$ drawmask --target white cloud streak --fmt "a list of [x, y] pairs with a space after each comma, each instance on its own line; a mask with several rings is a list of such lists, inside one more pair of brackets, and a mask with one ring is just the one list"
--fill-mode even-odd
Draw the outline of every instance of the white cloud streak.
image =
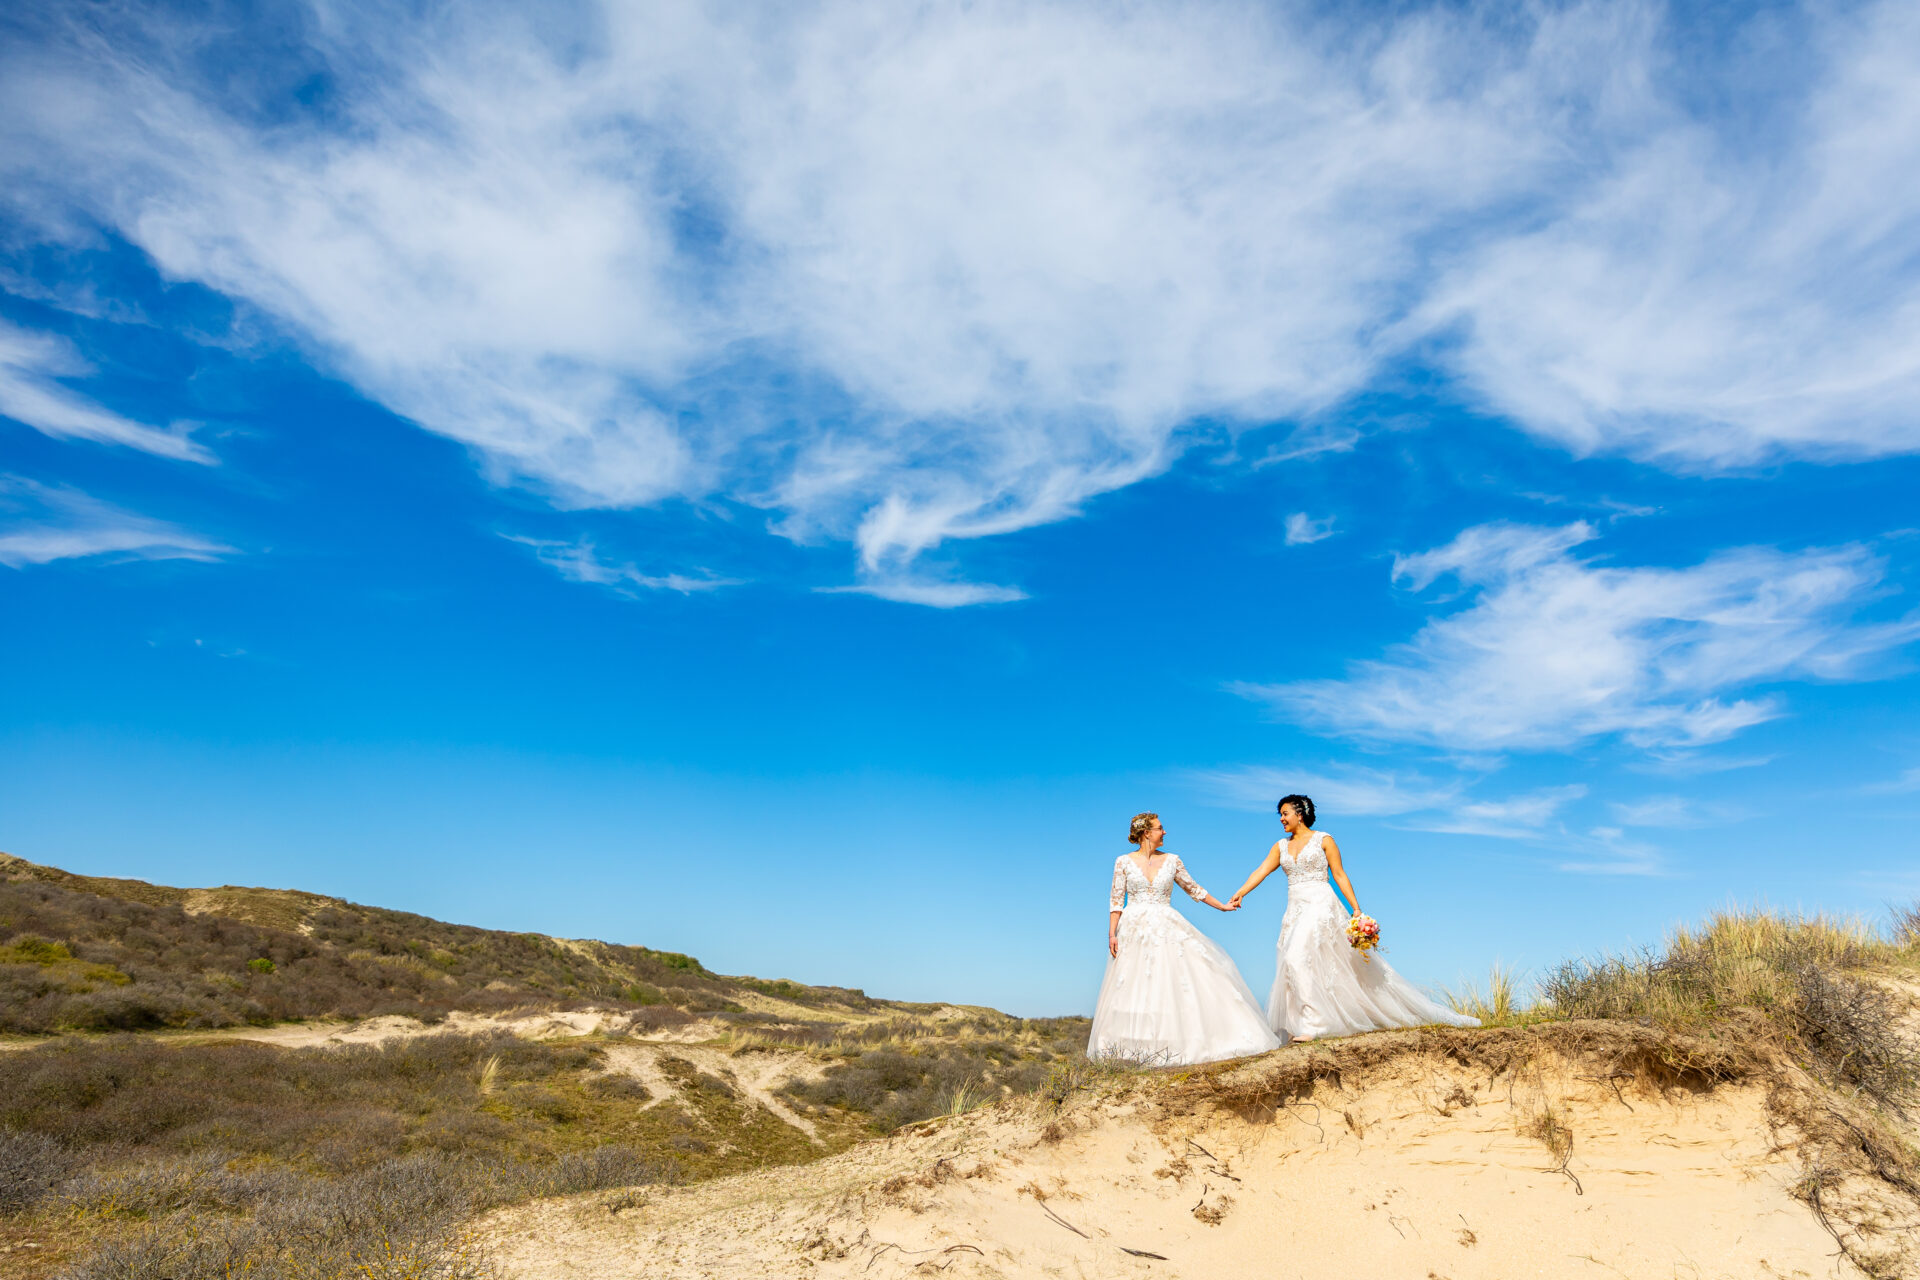
[[1720, 805], [1705, 805], [1692, 798], [1674, 795], [1657, 795], [1610, 803], [1609, 808], [1616, 822], [1624, 827], [1661, 828], [1673, 829], [1706, 827], [1734, 821], [1743, 816], [1742, 812]]
[[[912, 589], [914, 558], [939, 544], [1055, 520], [1169, 465], [1201, 417], [1240, 430], [1282, 420], [1315, 422], [1399, 361], [1424, 359], [1524, 429], [1567, 447], [1710, 471], [1780, 456], [1868, 457], [1920, 448], [1920, 83], [1920, 12], [1898, 2], [1768, 13], [1803, 55], [1791, 79], [1745, 63], [1738, 31], [1709, 59], [1680, 57], [1660, 6], [1636, 2], [1541, 6], [1493, 17], [1458, 6], [1333, 22], [1309, 9], [1224, 2], [1174, 7], [988, 3], [874, 7], [845, 0], [770, 11], [705, 5], [563, 7], [535, 21], [511, 6], [462, 6], [404, 18], [388, 6], [328, 3], [309, 9], [295, 75], [263, 55], [250, 77], [209, 83], [197, 68], [213, 28], [102, 15], [54, 17], [0, 60], [0, 183], [18, 216], [50, 231], [95, 217], [143, 247], [169, 276], [200, 281], [269, 312], [372, 398], [477, 450], [494, 480], [536, 486], [562, 506], [623, 506], [714, 495], [767, 508], [788, 536], [850, 540], [862, 583], [890, 598], [953, 603], [960, 588]], [[325, 112], [289, 116], [292, 85], [331, 85]]]
[[614, 564], [602, 559], [593, 543], [585, 538], [573, 541], [545, 540], [513, 535], [501, 535], [510, 541], [529, 547], [537, 558], [568, 581], [608, 587], [623, 594], [633, 595], [640, 591], [670, 590], [683, 594], [701, 593], [740, 584], [740, 580], [721, 577], [706, 573], [686, 574], [672, 571], [662, 574], [647, 574], [631, 564]]
[[213, 464], [215, 457], [192, 439], [183, 427], [163, 429], [135, 422], [108, 410], [65, 386], [57, 378], [83, 376], [91, 371], [71, 345], [52, 335], [32, 332], [0, 320], [0, 415], [13, 418], [50, 436], [83, 439], [128, 447], [176, 460]]
[[1559, 819], [1564, 808], [1589, 794], [1585, 784], [1560, 785], [1493, 799], [1470, 796], [1466, 778], [1436, 779], [1416, 772], [1345, 765], [1310, 768], [1255, 766], [1189, 772], [1188, 781], [1204, 798], [1225, 807], [1271, 812], [1281, 796], [1295, 792], [1313, 797], [1321, 825], [1339, 822], [1343, 816], [1397, 818], [1391, 825], [1413, 831], [1524, 841], [1560, 850], [1576, 850], [1590, 857], [1558, 864], [1562, 870], [1610, 874], [1659, 874], [1658, 852], [1643, 843], [1623, 839], [1617, 829], [1597, 829], [1590, 835], [1573, 834]]
[[1569, 843], [1581, 851], [1583, 856], [1571, 858], [1557, 865], [1560, 870], [1585, 874], [1617, 876], [1656, 877], [1670, 874], [1659, 850], [1646, 842], [1629, 837], [1618, 827], [1596, 827], [1583, 836], [1569, 837]]
[[1321, 730], [1350, 738], [1462, 750], [1559, 749], [1614, 734], [1649, 750], [1686, 750], [1718, 742], [1784, 711], [1777, 698], [1745, 695], [1757, 685], [1789, 679], [1859, 679], [1874, 674], [1873, 660], [1920, 635], [1920, 615], [1889, 623], [1856, 623], [1850, 615], [1879, 590], [1884, 567], [1859, 546], [1788, 553], [1762, 547], [1726, 551], [1690, 568], [1615, 568], [1580, 559], [1572, 552], [1597, 534], [1583, 521], [1560, 529], [1495, 523], [1469, 528], [1444, 547], [1396, 559], [1394, 578], [1417, 590], [1450, 576], [1473, 594], [1464, 608], [1429, 621], [1413, 640], [1382, 659], [1354, 663], [1346, 678], [1239, 689]]
[[1296, 793], [1309, 795], [1330, 814], [1365, 816], [1396, 815], [1449, 808], [1458, 802], [1464, 788], [1458, 780], [1439, 781], [1421, 775], [1354, 766], [1300, 768], [1250, 766], [1230, 769], [1194, 771], [1189, 777], [1198, 790], [1224, 806], [1272, 811], [1282, 795]]
[[895, 577], [872, 580], [859, 585], [818, 588], [825, 594], [863, 594], [886, 600], [942, 608], [954, 608], [980, 604], [1007, 603], [1026, 599], [1028, 594], [1017, 588], [990, 584]]
[[1866, 794], [1890, 795], [1899, 794], [1909, 794], [1920, 792], [1920, 765], [1905, 770], [1894, 778], [1864, 785], [1859, 789]]
[[1415, 829], [1435, 832], [1511, 838], [1534, 836], [1541, 833], [1565, 805], [1586, 795], [1589, 788], [1578, 783], [1511, 796], [1501, 800], [1466, 800], [1450, 806], [1441, 814], [1408, 823]]
[[68, 559], [103, 557], [121, 560], [180, 559], [210, 561], [231, 553], [234, 549], [164, 522], [128, 512], [69, 488], [49, 487], [16, 477], [0, 476], [0, 564], [16, 569]]
[[1296, 512], [1286, 518], [1284, 539], [1287, 546], [1308, 545], [1327, 539], [1333, 535], [1334, 517], [1315, 519], [1303, 512]]

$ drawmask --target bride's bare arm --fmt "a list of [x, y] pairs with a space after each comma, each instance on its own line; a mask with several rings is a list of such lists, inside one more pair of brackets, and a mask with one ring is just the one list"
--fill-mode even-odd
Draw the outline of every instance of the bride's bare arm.
[[1323, 836], [1322, 845], [1328, 859], [1329, 869], [1332, 879], [1344, 895], [1354, 914], [1359, 914], [1360, 910], [1355, 892], [1345, 872], [1337, 844], [1331, 836]]
[[1237, 908], [1241, 900], [1261, 884], [1280, 864], [1280, 844], [1276, 842], [1266, 857], [1229, 901]]

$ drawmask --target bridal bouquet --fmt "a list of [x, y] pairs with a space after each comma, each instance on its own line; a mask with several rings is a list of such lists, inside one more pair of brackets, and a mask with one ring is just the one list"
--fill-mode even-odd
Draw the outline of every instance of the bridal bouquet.
[[1370, 963], [1370, 952], [1380, 947], [1380, 929], [1376, 920], [1364, 914], [1354, 914], [1346, 926], [1346, 933], [1351, 946], [1361, 953], [1362, 960]]

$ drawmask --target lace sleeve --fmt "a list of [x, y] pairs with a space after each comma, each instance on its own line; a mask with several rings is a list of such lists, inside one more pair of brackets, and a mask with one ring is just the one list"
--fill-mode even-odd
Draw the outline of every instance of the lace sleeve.
[[1207, 891], [1195, 882], [1186, 869], [1183, 862], [1176, 858], [1174, 859], [1173, 877], [1177, 884], [1195, 900], [1203, 900], [1207, 895]]
[[1126, 888], [1126, 879], [1124, 859], [1116, 858], [1110, 893], [1110, 911], [1123, 911]]

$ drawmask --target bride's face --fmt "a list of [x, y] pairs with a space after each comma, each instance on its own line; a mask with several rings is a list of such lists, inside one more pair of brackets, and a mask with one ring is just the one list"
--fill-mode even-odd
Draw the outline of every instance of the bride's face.
[[1299, 813], [1292, 804], [1280, 806], [1279, 815], [1284, 830], [1291, 834], [1300, 826], [1300, 820]]
[[1165, 831], [1161, 823], [1155, 819], [1143, 836], [1142, 845], [1152, 844], [1156, 845], [1164, 839]]

